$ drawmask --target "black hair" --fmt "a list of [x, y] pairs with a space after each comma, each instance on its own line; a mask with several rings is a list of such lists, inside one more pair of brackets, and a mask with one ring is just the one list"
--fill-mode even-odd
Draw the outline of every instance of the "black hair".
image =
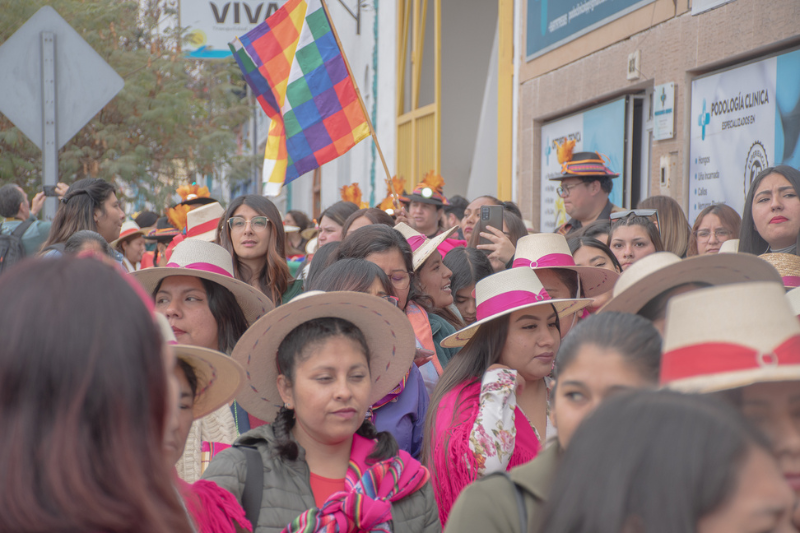
[[606, 242], [611, 232], [611, 220], [597, 220], [570, 233], [570, 238], [590, 237], [599, 240], [599, 236], [603, 234], [606, 238]]
[[503, 219], [508, 231], [508, 237], [512, 244], [516, 247], [518, 240], [523, 237], [528, 235], [527, 228], [521, 217], [508, 210], [504, 210]]
[[104, 254], [113, 258], [111, 246], [99, 233], [89, 230], [82, 230], [75, 233], [71, 236], [67, 240], [64, 246], [64, 254], [77, 254], [85, 243], [90, 242], [94, 242], [100, 247]]
[[655, 321], [665, 318], [667, 309], [668, 302], [678, 289], [689, 288], [699, 289], [712, 286], [711, 284], [703, 282], [690, 282], [681, 284], [668, 288], [647, 302], [637, 313], [639, 315], [651, 321]]
[[[770, 246], [767, 242], [758, 232], [753, 219], [752, 209], [755, 193], [762, 180], [771, 174], [776, 173], [786, 178], [793, 187], [796, 194], [800, 197], [800, 171], [786, 165], [781, 165], [774, 167], [769, 167], [764, 170], [752, 181], [745, 200], [739, 238], [739, 252], [760, 255], [770, 251]], [[798, 250], [795, 255], [800, 254], [800, 233], [797, 238]]]
[[[276, 362], [279, 374], [284, 376], [290, 384], [293, 382], [296, 363], [305, 360], [309, 355], [307, 349], [310, 345], [318, 344], [332, 337], [342, 336], [355, 342], [361, 348], [368, 363], [370, 362], [370, 352], [365, 338], [361, 330], [352, 323], [341, 318], [331, 317], [324, 317], [308, 321], [296, 327], [283, 339], [278, 348]], [[284, 460], [294, 461], [298, 459], [299, 449], [296, 442], [289, 436], [295, 422], [293, 410], [282, 405], [272, 424], [273, 432], [275, 437], [274, 452]], [[368, 459], [374, 461], [381, 461], [395, 456], [398, 452], [398, 444], [390, 432], [378, 432], [370, 419], [366, 418], [356, 433], [366, 438], [377, 439], [377, 443]]]
[[602, 349], [611, 349], [620, 354], [626, 362], [636, 367], [642, 377], [654, 383], [658, 382], [661, 354], [661, 337], [659, 333], [647, 319], [628, 313], [607, 312], [591, 316], [577, 324], [564, 339], [557, 354], [555, 370], [556, 378], [573, 363], [583, 345], [590, 344]]
[[454, 248], [447, 253], [443, 260], [444, 264], [452, 271], [452, 276], [450, 282], [451, 291], [455, 298], [457, 292], [465, 287], [472, 285], [494, 273], [492, 265], [487, 256], [483, 251], [472, 248], [466, 248], [462, 246]]
[[599, 250], [607, 256], [614, 266], [617, 272], [622, 272], [621, 266], [618, 260], [611, 250], [608, 245], [597, 239], [584, 234], [583, 236], [576, 238], [570, 238], [568, 242], [571, 254], [574, 255], [581, 247], [588, 246]]
[[314, 253], [310, 263], [309, 269], [304, 281], [304, 287], [309, 287], [313, 285], [317, 277], [330, 265], [337, 261], [340, 241], [334, 241], [325, 244]]
[[304, 212], [297, 210], [291, 210], [287, 212], [287, 215], [291, 215], [291, 216], [299, 230], [302, 231], [308, 228], [312, 224], [309, 218]]
[[197, 395], [198, 383], [198, 379], [194, 367], [181, 358], [177, 358], [177, 364], [184, 373], [191, 390], [193, 399]]
[[644, 228], [647, 233], [649, 238], [654, 246], [656, 252], [664, 251], [664, 246], [658, 229], [654, 223], [649, 218], [631, 213], [627, 216], [617, 219], [613, 222], [611, 231], [609, 235], [609, 247], [613, 239], [613, 234], [619, 227], [628, 226], [640, 226]]
[[158, 219], [158, 214], [151, 211], [143, 211], [133, 220], [142, 228], [147, 228], [155, 225]]
[[612, 178], [608, 176], [590, 176], [588, 177], [581, 177], [582, 182], [588, 185], [589, 184], [595, 181], [598, 181], [602, 189], [605, 193], [610, 194], [613, 188]]
[[77, 181], [70, 186], [66, 194], [61, 200], [53, 220], [48, 238], [42, 246], [42, 250], [53, 244], [66, 242], [69, 237], [78, 231], [83, 230], [97, 231], [97, 227], [94, 218], [95, 210], [103, 210], [105, 201], [117, 191], [113, 185], [99, 178], [86, 178]]
[[382, 224], [393, 228], [395, 224], [394, 219], [383, 210], [376, 208], [364, 208], [354, 212], [350, 215], [348, 217], [342, 227], [342, 239], [345, 238], [350, 230], [351, 225], [358, 219], [364, 217], [368, 219], [371, 224]]
[[604, 402], [581, 423], [565, 452], [554, 481], [539, 531], [586, 533], [618, 533], [622, 531], [646, 531], [650, 533], [673, 533], [695, 531], [699, 520], [730, 500], [740, 480], [740, 468], [752, 449], [770, 450], [769, 444], [763, 436], [751, 427], [729, 406], [709, 396], [683, 394], [669, 391], [640, 391], [616, 396]]
[[[206, 292], [208, 299], [208, 306], [217, 324], [218, 330], [218, 351], [229, 354], [248, 327], [248, 322], [238, 302], [231, 291], [214, 281], [199, 278]], [[156, 286], [152, 293], [155, 298], [163, 282], [163, 278]]]
[[464, 212], [469, 203], [465, 198], [459, 195], [455, 195], [447, 199], [449, 205], [445, 205], [444, 208], [445, 213], [449, 215], [452, 214], [456, 216], [459, 220], [464, 217]]
[[16, 216], [19, 211], [21, 205], [25, 199], [25, 195], [16, 184], [11, 183], [0, 187], [0, 216], [6, 218], [11, 218]]
[[351, 258], [346, 258], [335, 262], [318, 275], [309, 286], [307, 290], [318, 290], [327, 292], [334, 291], [349, 291], [367, 293], [377, 277], [380, 281], [386, 294], [394, 296], [394, 290], [389, 278], [379, 266], [363, 259]]

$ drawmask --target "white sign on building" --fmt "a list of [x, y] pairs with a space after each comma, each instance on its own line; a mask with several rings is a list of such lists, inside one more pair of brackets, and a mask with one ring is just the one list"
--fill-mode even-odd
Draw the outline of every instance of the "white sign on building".
[[653, 134], [654, 140], [664, 140], [674, 138], [674, 111], [675, 95], [674, 82], [655, 86], [653, 96], [654, 120]]

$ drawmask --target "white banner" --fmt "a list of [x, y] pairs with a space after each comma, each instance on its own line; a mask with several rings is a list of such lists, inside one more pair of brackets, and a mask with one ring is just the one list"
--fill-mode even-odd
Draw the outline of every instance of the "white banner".
[[691, 107], [692, 111], [689, 172], [690, 186], [689, 218], [692, 224], [698, 213], [708, 205], [722, 203], [729, 205], [741, 214], [745, 196], [754, 177], [767, 166], [774, 166], [775, 140], [777, 57], [769, 59], [696, 80], [692, 84]]
[[735, 0], [692, 0], [692, 15], [697, 15], [704, 12], [725, 4]]
[[184, 45], [184, 49], [190, 57], [205, 58], [216, 58], [227, 57], [231, 55], [228, 44], [236, 38], [246, 33], [280, 8], [286, 0], [265, 1], [261, 0], [180, 0], [180, 27], [189, 27], [190, 42]]

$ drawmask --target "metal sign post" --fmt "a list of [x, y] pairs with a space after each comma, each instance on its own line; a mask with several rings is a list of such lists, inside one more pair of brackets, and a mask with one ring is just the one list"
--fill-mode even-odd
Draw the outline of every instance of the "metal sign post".
[[[56, 109], [55, 58], [55, 35], [51, 32], [41, 32], [42, 95], [43, 141], [41, 146], [43, 159], [43, 185], [55, 185], [58, 181], [58, 159], [56, 122], [57, 118]], [[56, 207], [56, 198], [48, 197], [43, 208], [45, 218], [55, 215]]]

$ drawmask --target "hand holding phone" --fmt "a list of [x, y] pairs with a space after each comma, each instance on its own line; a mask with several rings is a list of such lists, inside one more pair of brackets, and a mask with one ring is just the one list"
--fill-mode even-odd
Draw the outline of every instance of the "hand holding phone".
[[[485, 228], [489, 226], [496, 228], [502, 233], [503, 231], [503, 206], [493, 205], [481, 206], [478, 228], [479, 233], [489, 231]], [[478, 244], [492, 244], [492, 241], [486, 238], [481, 237]]]
[[55, 197], [59, 196], [56, 185], [44, 185], [42, 188], [43, 192], [46, 197]]

